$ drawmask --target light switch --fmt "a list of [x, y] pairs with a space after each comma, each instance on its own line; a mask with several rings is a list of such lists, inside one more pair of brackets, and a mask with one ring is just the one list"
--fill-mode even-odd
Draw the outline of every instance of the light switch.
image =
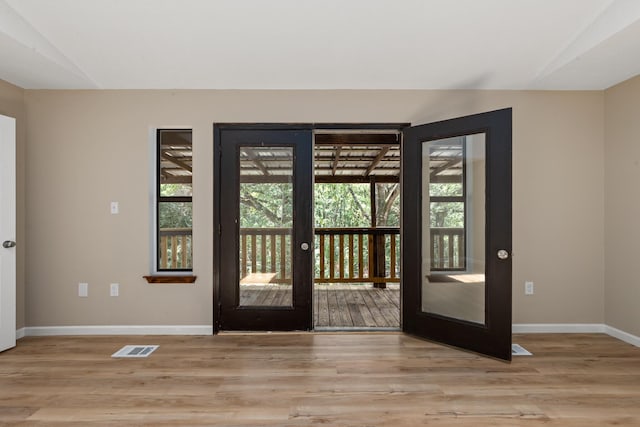
[[118, 214], [119, 212], [119, 203], [116, 201], [112, 201], [110, 207], [111, 214]]
[[526, 281], [525, 284], [525, 295], [533, 295], [534, 293], [534, 282], [532, 281]]
[[119, 296], [119, 284], [117, 283], [111, 283], [110, 286], [110, 295], [111, 297], [115, 297]]

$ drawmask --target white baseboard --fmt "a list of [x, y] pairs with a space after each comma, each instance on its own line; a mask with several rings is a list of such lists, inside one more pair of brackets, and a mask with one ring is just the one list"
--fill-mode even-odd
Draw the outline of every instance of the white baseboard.
[[[137, 326], [122, 325], [118, 326], [63, 326], [41, 327], [26, 327], [16, 330], [17, 340], [26, 336], [51, 336], [74, 335], [213, 335], [213, 326], [205, 325], [157, 325]], [[602, 324], [514, 324], [512, 329], [513, 333], [604, 333], [640, 348], [640, 337], [628, 333], [613, 327]]]
[[213, 335], [213, 330], [212, 326], [204, 325], [145, 325], [141, 326], [118, 325], [114, 326], [63, 326], [41, 327], [26, 327], [24, 332], [25, 336], [47, 336], [70, 335]]
[[603, 333], [638, 347], [640, 347], [640, 337], [631, 334], [610, 326], [603, 324], [513, 324], [512, 329], [513, 333]]
[[606, 333], [606, 326], [603, 324], [512, 324], [512, 333]]
[[606, 326], [606, 333], [611, 336], [628, 343], [633, 345], [640, 348], [640, 337], [631, 334], [610, 326]]

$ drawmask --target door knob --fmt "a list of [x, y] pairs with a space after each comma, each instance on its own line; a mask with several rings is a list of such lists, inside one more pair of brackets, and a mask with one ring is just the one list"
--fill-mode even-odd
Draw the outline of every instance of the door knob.
[[16, 242], [14, 241], [6, 240], [8, 241], [4, 241], [2, 245], [4, 249], [5, 248], [11, 248], [16, 246]]
[[307, 251], [309, 248], [309, 244], [307, 242], [303, 242], [300, 246], [303, 251]]
[[497, 253], [497, 257], [502, 260], [509, 258], [509, 252], [505, 250], [499, 250]]

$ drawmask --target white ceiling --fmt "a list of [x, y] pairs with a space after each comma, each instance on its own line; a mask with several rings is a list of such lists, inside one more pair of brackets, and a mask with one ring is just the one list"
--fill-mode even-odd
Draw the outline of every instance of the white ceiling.
[[0, 0], [0, 78], [26, 89], [113, 89], [185, 88], [202, 89], [523, 89], [604, 89], [640, 73], [640, 0], [196, 0]]

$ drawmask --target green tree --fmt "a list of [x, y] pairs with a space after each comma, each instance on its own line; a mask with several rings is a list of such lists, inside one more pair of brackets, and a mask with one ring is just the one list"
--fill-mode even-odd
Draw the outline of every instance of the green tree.
[[[192, 228], [193, 211], [191, 202], [183, 202], [159, 202], [159, 216], [158, 220], [160, 229], [175, 228]], [[191, 184], [161, 184], [160, 193], [162, 197], [191, 197]]]
[[399, 183], [376, 183], [376, 224], [380, 227], [399, 227], [400, 223], [400, 187]]
[[[464, 228], [464, 203], [461, 201], [435, 202], [430, 203], [430, 223], [431, 227]], [[462, 198], [463, 194], [463, 188], [461, 183], [430, 183], [430, 197], [457, 197]]]
[[244, 228], [279, 227], [291, 227], [293, 215], [292, 196], [292, 184], [288, 183], [243, 183], [240, 187], [240, 226]]
[[315, 184], [314, 189], [314, 209], [315, 223], [316, 227], [371, 227], [369, 184]]

